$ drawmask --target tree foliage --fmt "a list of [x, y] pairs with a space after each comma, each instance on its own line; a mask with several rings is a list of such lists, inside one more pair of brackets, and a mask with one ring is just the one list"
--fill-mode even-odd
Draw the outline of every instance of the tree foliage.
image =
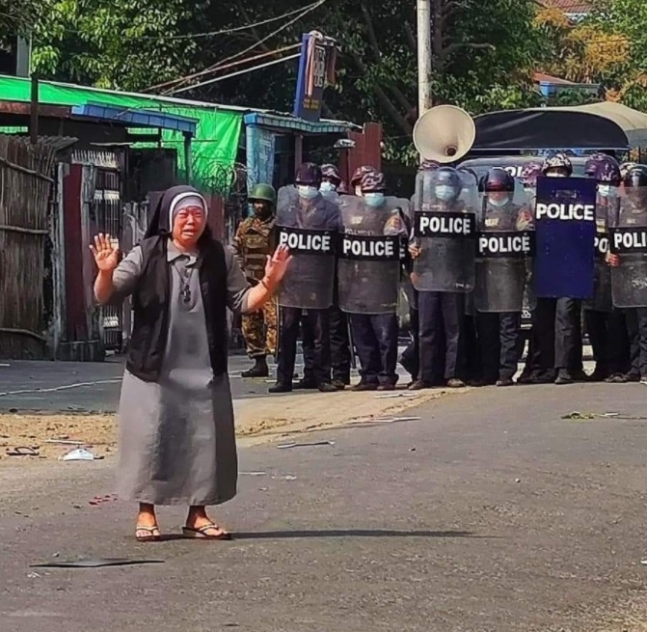
[[189, 64], [196, 48], [194, 40], [173, 39], [190, 28], [195, 15], [199, 13], [200, 5], [189, 0], [103, 0], [42, 0], [42, 18], [35, 26], [33, 36], [34, 47], [33, 58], [34, 67], [45, 77], [81, 82], [106, 88], [139, 89], [153, 82], [167, 80], [190, 69]]
[[[276, 50], [300, 42], [301, 33], [316, 29], [336, 39], [339, 48], [337, 85], [326, 91], [325, 115], [357, 121], [376, 120], [384, 123], [388, 150], [394, 157], [408, 144], [417, 114], [417, 52], [415, 3], [410, 0], [327, 0], [310, 4], [297, 0], [198, 0], [41, 0], [40, 18], [34, 30], [34, 60], [42, 76], [122, 89], [159, 91], [170, 94], [189, 87], [180, 96], [290, 112], [296, 84], [297, 61], [288, 62], [220, 81], [223, 76], [280, 57]], [[560, 11], [540, 10], [535, 0], [432, 0], [433, 86], [435, 103], [454, 103], [476, 114], [491, 110], [541, 105], [542, 99], [531, 79], [537, 69], [578, 82], [601, 82], [610, 90], [609, 96], [629, 102], [641, 99], [647, 82], [647, 4], [642, 0], [597, 0], [592, 18], [573, 26]], [[589, 98], [576, 93], [559, 98], [573, 104]], [[264, 55], [261, 60], [244, 62], [250, 55]]]

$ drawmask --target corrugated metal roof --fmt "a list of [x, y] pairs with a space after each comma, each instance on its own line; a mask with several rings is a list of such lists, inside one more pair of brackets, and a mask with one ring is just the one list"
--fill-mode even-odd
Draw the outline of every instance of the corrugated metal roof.
[[539, 4], [547, 8], [554, 8], [559, 9], [568, 14], [585, 14], [590, 12], [592, 8], [591, 4], [586, 0], [539, 0]]

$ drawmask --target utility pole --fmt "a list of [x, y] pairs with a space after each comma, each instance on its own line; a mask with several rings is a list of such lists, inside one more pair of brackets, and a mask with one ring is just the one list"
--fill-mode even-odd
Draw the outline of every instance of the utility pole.
[[431, 87], [432, 65], [432, 52], [431, 29], [432, 24], [431, 7], [432, 0], [417, 0], [417, 36], [418, 58], [418, 117], [422, 116], [426, 111], [432, 107], [432, 94]]

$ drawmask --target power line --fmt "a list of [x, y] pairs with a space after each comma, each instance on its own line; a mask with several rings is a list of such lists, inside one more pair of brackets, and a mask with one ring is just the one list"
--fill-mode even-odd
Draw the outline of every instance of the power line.
[[310, 8], [314, 8], [322, 3], [318, 0], [310, 5], [289, 11], [279, 16], [272, 17], [259, 22], [247, 25], [215, 31], [209, 32], [171, 36], [140, 36], [134, 39], [157, 39], [172, 40], [195, 39], [220, 35], [231, 34], [260, 27], [286, 18]]
[[227, 62], [236, 59], [253, 50], [289, 27], [311, 12], [323, 5], [328, 0], [320, 0], [310, 5], [296, 16], [274, 31], [260, 40], [241, 51], [224, 59], [208, 68], [198, 72], [167, 82], [150, 87], [148, 90], [162, 89], [168, 86], [172, 87], [211, 73], [218, 70]]
[[169, 94], [177, 94], [188, 91], [244, 74], [265, 68], [301, 57], [300, 53], [288, 56], [246, 69], [234, 72], [227, 75], [221, 76], [207, 80], [203, 82], [185, 87], [174, 90]]

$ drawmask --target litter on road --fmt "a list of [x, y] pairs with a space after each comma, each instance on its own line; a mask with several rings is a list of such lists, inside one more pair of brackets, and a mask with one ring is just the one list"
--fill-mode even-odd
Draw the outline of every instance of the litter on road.
[[305, 447], [328, 446], [334, 446], [336, 442], [332, 441], [320, 441], [316, 442], [294, 443], [283, 444], [276, 447], [279, 449], [289, 449], [297, 447]]
[[30, 565], [30, 568], [94, 568], [118, 566], [140, 565], [147, 564], [160, 564], [165, 562], [162, 560], [152, 560], [117, 558], [91, 558], [87, 559], [82, 559], [67, 561], [62, 561], [48, 562]]

